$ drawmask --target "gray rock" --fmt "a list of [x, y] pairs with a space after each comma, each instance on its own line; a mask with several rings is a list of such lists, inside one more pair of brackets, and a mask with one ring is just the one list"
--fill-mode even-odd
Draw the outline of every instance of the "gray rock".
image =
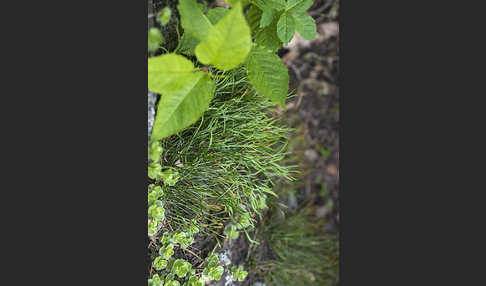
[[155, 116], [155, 106], [157, 99], [157, 95], [149, 91], [148, 94], [148, 140], [150, 141], [151, 134], [154, 122]]

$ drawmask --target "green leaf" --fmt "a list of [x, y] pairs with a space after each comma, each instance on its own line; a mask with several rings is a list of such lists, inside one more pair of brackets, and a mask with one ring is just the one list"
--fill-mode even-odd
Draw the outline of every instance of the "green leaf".
[[303, 2], [303, 0], [272, 0], [275, 4], [280, 9], [288, 10], [293, 8], [297, 6]]
[[160, 30], [156, 28], [150, 28], [149, 32], [148, 33], [148, 50], [152, 52], [153, 52], [159, 49], [160, 43], [161, 45], [164, 41], [164, 38]]
[[148, 166], [148, 177], [155, 180], [159, 177], [160, 177], [161, 173], [161, 169], [162, 169], [161, 165], [157, 163], [150, 163]]
[[172, 273], [170, 273], [166, 275], [165, 280], [166, 283], [175, 278], [175, 275]]
[[194, 72], [194, 67], [192, 63], [182, 56], [173, 54], [166, 54], [158, 57], [154, 57], [149, 59], [148, 81], [149, 87], [152, 91], [163, 94], [159, 102], [156, 116], [152, 133], [152, 140], [158, 140], [177, 133], [194, 123], [200, 118], [208, 107], [210, 102], [214, 95], [214, 83], [205, 72]]
[[207, 258], [208, 266], [211, 268], [215, 267], [219, 262], [219, 260], [216, 254], [213, 253]]
[[169, 243], [170, 241], [170, 235], [168, 233], [164, 233], [162, 237], [161, 238], [161, 244], [164, 244], [162, 245]]
[[212, 280], [220, 280], [221, 277], [224, 271], [224, 268], [221, 266], [217, 266], [219, 267], [212, 268], [210, 269], [208, 275], [209, 273], [209, 278]]
[[306, 40], [314, 40], [317, 34], [315, 20], [310, 16], [308, 15], [304, 12], [296, 14], [292, 14], [292, 18], [293, 18], [295, 24], [295, 28], [302, 38]]
[[148, 216], [149, 218], [153, 218], [158, 221], [160, 221], [164, 219], [165, 217], [165, 210], [163, 206], [161, 201], [155, 201], [155, 203], [149, 207], [148, 212]]
[[282, 42], [286, 44], [290, 42], [295, 32], [295, 25], [293, 17], [292, 17], [286, 12], [281, 15], [279, 20], [277, 24], [277, 32], [278, 36]]
[[149, 155], [149, 157], [152, 161], [157, 162], [160, 158], [163, 152], [163, 149], [160, 143], [161, 142], [155, 141], [150, 144]]
[[237, 223], [236, 228], [239, 229], [243, 229], [251, 225], [249, 217], [250, 217], [248, 213], [244, 213], [242, 217], [241, 217]]
[[171, 169], [169, 169], [160, 173], [160, 177], [161, 177], [165, 185], [174, 186], [178, 181], [180, 177], [179, 173], [178, 172]]
[[162, 281], [158, 274], [154, 274], [152, 277], [152, 279], [151, 279], [154, 286], [158, 286], [162, 284]]
[[157, 231], [158, 224], [157, 221], [153, 220], [151, 220], [148, 224], [148, 232], [149, 236], [153, 236]]
[[195, 54], [195, 49], [197, 45], [198, 45], [200, 41], [196, 38], [188, 34], [184, 33], [181, 38], [180, 40], [180, 44], [179, 51], [180, 53], [192, 56], [196, 55]]
[[285, 110], [286, 106], [285, 103], [289, 86], [289, 76], [287, 68], [275, 53], [255, 44], [250, 54], [246, 63], [247, 71], [250, 82], [257, 91], [259, 93], [270, 99], [273, 103], [281, 105]]
[[199, 61], [204, 64], [212, 64], [217, 68], [223, 70], [227, 70], [235, 68], [245, 60], [251, 49], [251, 38], [250, 29], [244, 18], [242, 11], [241, 3], [237, 2], [231, 10], [214, 26], [209, 29], [208, 35], [207, 39], [201, 42], [196, 48], [195, 52]]
[[197, 278], [197, 276], [191, 276], [188, 281], [189, 286], [203, 286], [205, 285], [205, 281], [203, 277]]
[[207, 14], [207, 17], [209, 20], [213, 25], [215, 24], [226, 15], [229, 11], [230, 10], [222, 7], [215, 7], [217, 8], [210, 9]]
[[[244, 281], [248, 273], [247, 271], [244, 271], [242, 266], [239, 266], [237, 270], [232, 273], [232, 279], [235, 281]], [[234, 268], [233, 269], [234, 271]]]
[[292, 38], [296, 30], [304, 39], [309, 40], [314, 39], [317, 33], [316, 28], [315, 22], [312, 17], [306, 14], [306, 10], [313, 4], [313, 0], [274, 0], [279, 2], [283, 6], [285, 11], [280, 17], [277, 27], [277, 33], [279, 37], [284, 43], [288, 43]]
[[193, 75], [194, 67], [193, 63], [184, 57], [176, 54], [165, 54], [157, 57], [152, 57], [148, 59], [148, 88], [152, 91], [161, 94], [172, 93], [185, 87], [195, 80], [190, 76]]
[[285, 1], [281, 0], [253, 0], [253, 1], [260, 9], [264, 11], [265, 10], [272, 9], [277, 10], [281, 10], [285, 9], [286, 6]]
[[190, 273], [191, 267], [192, 265], [188, 262], [182, 259], [178, 259], [176, 260], [175, 260], [173, 265], [172, 268], [172, 272], [180, 278], [184, 278], [189, 271]]
[[233, 225], [232, 227], [231, 227], [226, 230], [226, 234], [228, 239], [237, 239], [239, 237], [239, 233], [235, 228]]
[[172, 244], [170, 244], [165, 247], [160, 248], [159, 253], [164, 259], [169, 259], [173, 256], [174, 252], [173, 247], [175, 246]]
[[290, 4], [286, 6], [286, 9], [292, 13], [299, 13], [304, 12], [310, 8], [313, 5], [314, 1], [315, 0], [296, 0], [298, 1], [293, 1], [287, 4]]
[[263, 9], [262, 17], [260, 23], [260, 27], [263, 28], [269, 25], [273, 22], [275, 15], [275, 11], [274, 13], [273, 9], [265, 9], [264, 11]]
[[183, 243], [186, 236], [187, 235], [183, 232], [179, 232], [173, 235], [173, 241], [177, 243], [181, 244]]
[[168, 261], [164, 259], [162, 258], [164, 257], [159, 256], [154, 260], [153, 265], [155, 269], [160, 271], [161, 270], [167, 267]]
[[164, 7], [157, 15], [157, 20], [161, 25], [165, 25], [170, 21], [172, 13], [172, 11], [170, 7]]
[[152, 183], [150, 187], [149, 185], [148, 202], [149, 206], [150, 205], [161, 197], [163, 196], [163, 192], [160, 186], [154, 186]]
[[225, 2], [227, 2], [232, 8], [237, 2], [241, 2], [243, 8], [244, 8], [251, 3], [250, 2], [249, 0], [225, 0]]
[[253, 34], [258, 30], [260, 21], [262, 16], [262, 11], [257, 6], [253, 5], [252, 5], [248, 11], [246, 18], [248, 22], [248, 24], [251, 30], [252, 34]]
[[283, 43], [280, 39], [277, 34], [277, 25], [278, 19], [279, 18], [275, 17], [274, 21], [268, 26], [262, 29], [257, 30], [256, 34], [255, 35], [255, 42], [259, 45], [263, 46], [271, 50], [272, 51], [276, 51], [281, 48]]
[[181, 18], [181, 24], [184, 30], [184, 34], [188, 34], [202, 41], [206, 39], [209, 30], [212, 25], [206, 16], [205, 16], [195, 0], [180, 0], [177, 7], [179, 11]]
[[171, 280], [173, 281], [169, 281], [163, 286], [167, 285], [165, 286], [180, 286], [180, 282], [176, 280]]

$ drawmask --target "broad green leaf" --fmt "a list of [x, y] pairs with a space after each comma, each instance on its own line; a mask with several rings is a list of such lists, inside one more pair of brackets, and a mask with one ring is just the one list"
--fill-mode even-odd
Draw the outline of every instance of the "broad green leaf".
[[268, 26], [262, 29], [260, 27], [255, 34], [255, 42], [259, 45], [263, 46], [273, 51], [276, 51], [281, 48], [283, 43], [280, 39], [277, 34], [277, 27], [278, 19], [279, 18], [275, 17], [273, 22]]
[[237, 2], [231, 10], [215, 25], [209, 29], [208, 37], [197, 46], [195, 52], [199, 61], [204, 64], [211, 64], [217, 68], [223, 70], [227, 70], [235, 68], [245, 60], [251, 49], [251, 38], [250, 29], [244, 18], [242, 11], [241, 3]]
[[156, 28], [151, 28], [148, 33], [148, 50], [152, 52], [158, 50], [159, 46], [164, 42], [164, 38], [160, 30]]
[[189, 34], [184, 33], [181, 38], [180, 41], [180, 46], [178, 51], [181, 53], [192, 56], [196, 55], [195, 54], [195, 49], [197, 45], [198, 45], [200, 41], [196, 38], [192, 36]]
[[281, 0], [253, 0], [253, 3], [259, 7], [262, 10], [270, 9], [281, 10], [285, 9], [286, 5], [285, 1]]
[[214, 94], [214, 84], [211, 80], [208, 75], [203, 72], [195, 72], [193, 64], [183, 56], [172, 54], [166, 54], [164, 55], [150, 58], [148, 64], [148, 85], [150, 90], [162, 94], [159, 103], [152, 133], [152, 140], [155, 141], [177, 133], [197, 121], [208, 107], [211, 100]]
[[299, 13], [307, 11], [313, 4], [314, 2], [314, 0], [301, 0], [297, 2], [296, 5], [286, 7], [289, 12], [294, 13]]
[[278, 36], [282, 42], [286, 43], [286, 44], [290, 42], [295, 32], [295, 24], [293, 18], [286, 12], [281, 15], [279, 20], [277, 24], [277, 32]]
[[256, 6], [251, 6], [251, 8], [249, 9], [247, 18], [254, 37], [255, 42], [259, 45], [263, 46], [273, 51], [277, 51], [282, 45], [282, 43], [277, 34], [277, 30], [278, 14], [274, 19], [272, 23], [264, 28], [260, 28], [259, 24], [262, 15], [262, 11]]
[[308, 15], [304, 12], [296, 14], [292, 14], [292, 18], [293, 18], [295, 24], [295, 28], [302, 38], [306, 40], [314, 40], [317, 34], [315, 20], [310, 16]]
[[254, 5], [252, 5], [249, 10], [246, 18], [248, 22], [248, 24], [251, 30], [252, 34], [254, 34], [259, 28], [259, 24], [262, 16], [262, 12], [261, 9]]
[[222, 7], [215, 7], [217, 8], [210, 9], [207, 14], [207, 17], [209, 20], [213, 25], [215, 24], [226, 15], [229, 11], [230, 10]]
[[208, 31], [212, 25], [206, 16], [205, 16], [195, 0], [180, 0], [177, 7], [179, 11], [181, 18], [181, 24], [184, 30], [184, 33], [194, 37], [201, 41], [205, 40], [208, 34]]
[[275, 16], [275, 13], [273, 9], [265, 9], [264, 11], [263, 9], [262, 17], [260, 23], [260, 28], [263, 28], [271, 24], [272, 23]]
[[161, 25], [165, 25], [170, 21], [172, 13], [172, 11], [170, 7], [164, 7], [157, 15], [157, 20]]
[[254, 0], [255, 5], [262, 11], [261, 19], [259, 24], [260, 28], [263, 28], [267, 26], [271, 23], [273, 22], [274, 18], [277, 13], [277, 10], [280, 10], [284, 8], [284, 6], [280, 4], [273, 1], [266, 0]]
[[194, 123], [200, 118], [208, 107], [210, 102], [213, 97], [215, 85], [208, 75], [202, 72], [198, 72], [186, 77], [191, 79], [190, 83], [183, 88], [173, 93], [163, 94], [158, 105], [157, 115], [154, 124], [152, 135], [153, 140], [158, 140], [177, 133]]
[[293, 8], [297, 6], [303, 2], [305, 0], [273, 0], [269, 2], [273, 2], [281, 9], [288, 10]]
[[242, 8], [244, 8], [251, 3], [250, 2], [249, 0], [225, 0], [225, 2], [227, 2], [232, 8], [237, 2], [241, 2], [242, 6]]
[[190, 84], [194, 79], [190, 76], [194, 74], [194, 66], [192, 62], [182, 56], [174, 54], [167, 54], [155, 57], [148, 58], [148, 88], [152, 91], [161, 94], [170, 93], [183, 88]]
[[285, 102], [289, 86], [289, 76], [287, 68], [277, 55], [261, 46], [255, 45], [250, 54], [246, 63], [247, 70], [250, 81], [257, 91], [259, 93], [270, 99], [273, 102], [280, 105], [284, 108], [286, 108]]

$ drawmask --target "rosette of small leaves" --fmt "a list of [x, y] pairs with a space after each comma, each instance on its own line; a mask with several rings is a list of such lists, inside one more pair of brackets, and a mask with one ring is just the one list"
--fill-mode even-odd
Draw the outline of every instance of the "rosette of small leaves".
[[167, 243], [171, 242], [171, 238], [172, 239], [169, 233], [164, 233], [162, 237], [161, 236], [160, 241], [162, 245], [166, 245]]
[[232, 277], [233, 281], [244, 281], [249, 272], [245, 271], [244, 271], [243, 267], [240, 265], [236, 270], [236, 266], [233, 265], [231, 271], [230, 270]]
[[179, 244], [182, 249], [185, 249], [194, 242], [194, 237], [191, 235], [187, 233], [183, 232], [179, 232], [174, 234], [171, 240], [173, 242]]
[[180, 278], [184, 278], [191, 270], [192, 266], [191, 263], [188, 262], [183, 259], [179, 259], [175, 260], [172, 266], [172, 273], [176, 275]]
[[149, 153], [149, 159], [154, 162], [158, 162], [163, 152], [163, 148], [160, 143], [159, 141], [155, 141], [151, 143], [148, 151]]
[[174, 273], [168, 273], [165, 278], [165, 282], [166, 284], [171, 282], [171, 281], [175, 279], [175, 277]]
[[160, 30], [156, 28], [150, 28], [149, 32], [148, 33], [148, 49], [150, 52], [154, 52], [158, 50], [160, 45], [165, 41], [165, 40]]
[[164, 185], [173, 186], [177, 183], [180, 177], [180, 174], [175, 170], [171, 168], [168, 169], [160, 173], [160, 176], [163, 181]]
[[212, 280], [216, 280], [216, 281], [220, 280], [221, 277], [224, 271], [224, 268], [221, 266], [216, 266], [218, 267], [210, 268], [208, 271], [208, 277]]
[[239, 236], [239, 232], [237, 230], [235, 225], [229, 225], [225, 230], [226, 237], [229, 239], [237, 239]]
[[159, 271], [166, 268], [168, 264], [168, 261], [161, 256], [159, 256], [154, 260], [153, 265], [154, 268]]
[[218, 266], [219, 260], [216, 254], [212, 253], [214, 254], [212, 254], [206, 258], [206, 266], [203, 271], [203, 275], [207, 277], [211, 280], [216, 280], [216, 281], [220, 279], [224, 271], [224, 269], [222, 266]]
[[169, 244], [165, 246], [160, 248], [159, 251], [160, 256], [164, 258], [165, 259], [169, 259], [173, 256], [174, 252], [173, 247], [174, 249], [174, 244]]
[[251, 225], [250, 216], [248, 213], [244, 213], [240, 218], [237, 223], [236, 226], [237, 229], [243, 229], [249, 227]]
[[158, 227], [158, 223], [157, 221], [152, 219], [153, 220], [149, 220], [148, 225], [148, 235], [151, 236], [155, 235], [157, 233]]
[[148, 279], [148, 286], [162, 286], [164, 285], [164, 281], [160, 278], [158, 274], [154, 274], [151, 279]]
[[148, 202], [149, 206], [153, 203], [159, 199], [163, 196], [163, 192], [161, 187], [160, 186], [156, 186], [152, 184], [150, 184], [148, 190]]
[[148, 177], [154, 180], [156, 180], [162, 176], [162, 166], [158, 163], [154, 163], [154, 162], [148, 164]]
[[156, 19], [160, 24], [164, 26], [165, 25], [170, 21], [172, 13], [172, 11], [170, 7], [166, 7], [157, 13]]
[[165, 210], [163, 204], [160, 200], [155, 200], [149, 208], [148, 211], [148, 217], [155, 220], [159, 222], [162, 221], [165, 217]]
[[197, 221], [194, 219], [189, 222], [191, 223], [186, 224], [185, 228], [188, 235], [192, 236], [200, 231], [198, 227], [197, 226]]
[[180, 286], [180, 285], [179, 281], [175, 280], [172, 280], [167, 282], [163, 285], [166, 286]]
[[184, 285], [185, 286], [203, 286], [205, 285], [205, 281], [203, 277], [198, 277], [194, 275], [191, 275], [188, 280]]

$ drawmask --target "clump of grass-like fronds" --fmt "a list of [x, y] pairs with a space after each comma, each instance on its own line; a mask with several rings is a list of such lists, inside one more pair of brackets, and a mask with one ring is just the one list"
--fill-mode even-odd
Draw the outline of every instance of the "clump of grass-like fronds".
[[167, 221], [170, 228], [177, 228], [186, 224], [190, 219], [196, 219], [202, 231], [221, 235], [219, 230], [228, 221], [238, 222], [241, 218], [248, 218], [252, 224], [256, 214], [260, 214], [261, 209], [266, 206], [266, 197], [273, 194], [272, 190], [274, 179], [281, 177], [291, 180], [290, 168], [282, 166], [278, 163], [285, 157], [285, 147], [290, 130], [280, 125], [272, 114], [267, 100], [257, 94], [249, 85], [244, 70], [240, 69], [236, 71], [216, 74], [217, 84], [215, 95], [209, 108], [198, 122], [177, 135], [165, 139], [161, 142], [164, 149], [161, 165], [175, 167], [181, 176], [180, 181], [173, 186], [164, 186], [164, 199], [167, 203]]
[[250, 261], [257, 273], [264, 277], [266, 285], [293, 285], [312, 286], [335, 285], [338, 279], [337, 274], [339, 260], [338, 255], [338, 241], [336, 236], [322, 234], [319, 230], [323, 223], [310, 220], [309, 209], [305, 208], [294, 214], [287, 215], [276, 206], [268, 214], [267, 220], [263, 221], [258, 230], [260, 237], [269, 249], [271, 254], [266, 257], [253, 257]]

